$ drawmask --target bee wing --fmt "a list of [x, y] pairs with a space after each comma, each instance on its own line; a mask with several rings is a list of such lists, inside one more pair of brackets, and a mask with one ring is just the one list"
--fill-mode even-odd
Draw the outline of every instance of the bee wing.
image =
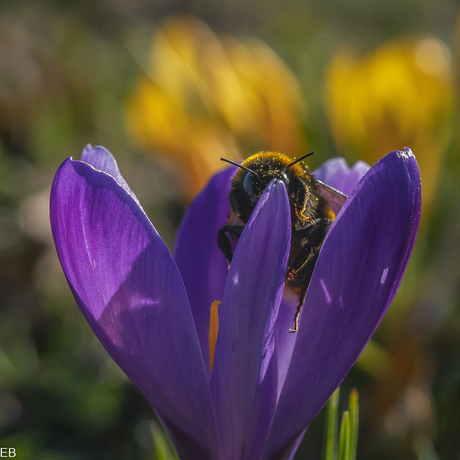
[[326, 202], [333, 212], [337, 215], [344, 203], [348, 196], [338, 190], [335, 189], [317, 179], [317, 191], [318, 195], [322, 197]]

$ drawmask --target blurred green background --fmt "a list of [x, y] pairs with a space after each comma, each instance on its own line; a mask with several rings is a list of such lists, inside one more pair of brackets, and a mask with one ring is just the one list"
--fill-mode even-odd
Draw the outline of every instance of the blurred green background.
[[[156, 418], [145, 400], [115, 365], [94, 336], [70, 294], [54, 250], [48, 222], [48, 198], [54, 171], [67, 156], [78, 158], [85, 144], [102, 144], [116, 155], [122, 172], [164, 240], [172, 248], [177, 226], [189, 201], [224, 156], [237, 160], [263, 149], [279, 150], [294, 156], [313, 149], [312, 169], [333, 156], [344, 156], [351, 165], [360, 158], [372, 164], [389, 151], [411, 146], [422, 170], [423, 208], [421, 231], [401, 289], [372, 342], [344, 382], [342, 395], [356, 386], [361, 400], [358, 459], [460, 459], [460, 257], [459, 132], [460, 8], [458, 1], [278, 0], [247, 2], [240, 0], [100, 0], [73, 2], [54, 0], [3, 0], [0, 5], [0, 447], [16, 447], [18, 459], [59, 460], [102, 459], [155, 459], [149, 422]], [[295, 458], [321, 458], [322, 413], [309, 429]]]

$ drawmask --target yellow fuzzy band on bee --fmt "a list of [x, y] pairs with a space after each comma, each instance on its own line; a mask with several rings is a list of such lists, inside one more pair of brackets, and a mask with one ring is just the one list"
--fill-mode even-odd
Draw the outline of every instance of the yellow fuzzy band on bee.
[[336, 215], [329, 206], [324, 206], [322, 210], [325, 217], [330, 220], [333, 221], [335, 220], [336, 216]]
[[[274, 171], [278, 171], [286, 167], [296, 159], [289, 156], [281, 153], [275, 152], [260, 152], [249, 157], [243, 161], [242, 165], [245, 166], [257, 164], [258, 162], [272, 165]], [[300, 162], [288, 168], [296, 175], [304, 175], [304, 170]]]

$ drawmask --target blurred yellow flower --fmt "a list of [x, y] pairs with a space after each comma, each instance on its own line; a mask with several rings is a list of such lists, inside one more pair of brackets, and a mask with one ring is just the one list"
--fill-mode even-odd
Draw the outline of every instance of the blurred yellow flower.
[[282, 151], [294, 156], [300, 154], [305, 147], [300, 117], [305, 111], [305, 105], [299, 84], [293, 74], [282, 61], [266, 44], [256, 39], [241, 41], [229, 36], [218, 37], [202, 22], [193, 16], [167, 19], [157, 29], [153, 36], [149, 69], [141, 78], [127, 101], [126, 116], [129, 131], [135, 141], [147, 150], [166, 157], [175, 162], [179, 161], [184, 174], [186, 198], [191, 199], [202, 186], [211, 173], [223, 166], [220, 157], [238, 159], [254, 151], [267, 150]]
[[453, 94], [450, 52], [443, 42], [435, 38], [422, 38], [397, 41], [385, 45], [366, 57], [358, 59], [348, 50], [340, 50], [334, 58], [328, 72], [326, 84], [327, 105], [333, 132], [338, 148], [343, 152], [352, 152], [372, 165], [389, 151], [408, 146], [415, 152], [421, 171], [424, 212], [428, 209], [433, 199], [439, 167], [450, 136], [449, 126], [446, 122], [450, 116]]

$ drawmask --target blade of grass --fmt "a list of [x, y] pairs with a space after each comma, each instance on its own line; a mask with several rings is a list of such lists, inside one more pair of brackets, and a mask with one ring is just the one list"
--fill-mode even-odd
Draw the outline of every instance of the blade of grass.
[[327, 408], [324, 431], [325, 431], [323, 450], [323, 460], [335, 460], [337, 455], [338, 420], [338, 407], [340, 390], [339, 386], [335, 391], [327, 403]]
[[359, 402], [358, 393], [356, 389], [352, 389], [350, 392], [348, 409], [350, 414], [350, 420], [351, 442], [351, 448], [350, 459], [355, 460], [357, 452], [358, 433], [359, 427]]
[[155, 452], [158, 460], [179, 460], [173, 449], [172, 449], [164, 432], [160, 426], [156, 423], [152, 421], [150, 425], [151, 429], [154, 447]]
[[350, 419], [350, 415], [348, 411], [344, 411], [341, 424], [339, 441], [338, 456], [338, 460], [351, 460], [350, 453], [351, 455], [351, 442]]

